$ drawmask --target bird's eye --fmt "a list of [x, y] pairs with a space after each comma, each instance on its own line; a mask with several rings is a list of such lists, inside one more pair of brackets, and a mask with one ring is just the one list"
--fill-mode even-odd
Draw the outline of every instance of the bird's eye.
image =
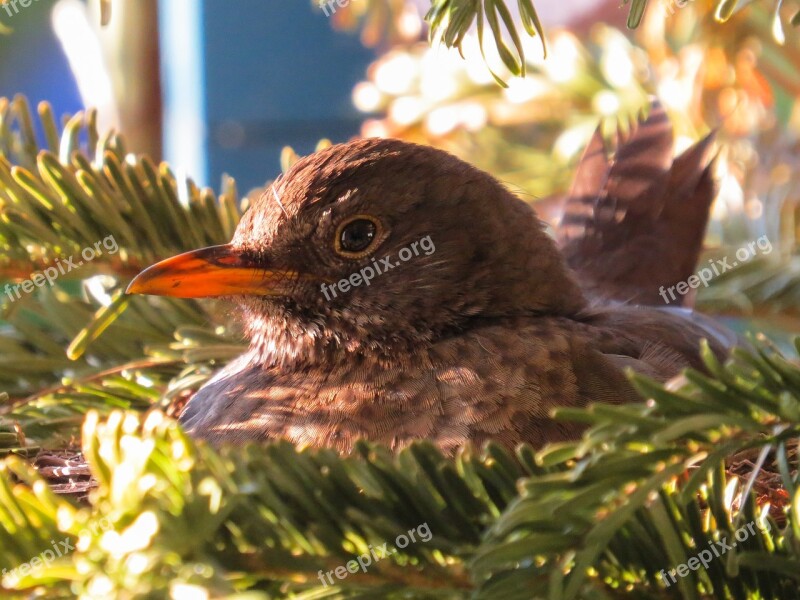
[[350, 258], [359, 258], [367, 254], [367, 252], [378, 238], [381, 232], [381, 227], [379, 222], [370, 216], [360, 215], [338, 226], [335, 242], [336, 251], [340, 254]]

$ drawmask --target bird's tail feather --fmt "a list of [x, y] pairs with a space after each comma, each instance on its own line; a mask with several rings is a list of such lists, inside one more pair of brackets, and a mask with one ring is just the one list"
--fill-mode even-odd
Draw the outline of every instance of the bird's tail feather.
[[609, 158], [599, 127], [588, 145], [578, 167], [572, 187], [564, 205], [562, 219], [556, 230], [558, 239], [568, 263], [576, 272], [583, 287], [594, 297], [640, 304], [662, 305], [666, 302], [684, 306], [691, 305], [689, 294], [666, 300], [663, 291], [689, 278], [695, 271], [716, 189], [710, 152], [714, 136], [713, 132], [673, 160], [673, 129], [659, 101], [653, 101], [649, 115], [627, 134], [617, 133], [616, 153]]

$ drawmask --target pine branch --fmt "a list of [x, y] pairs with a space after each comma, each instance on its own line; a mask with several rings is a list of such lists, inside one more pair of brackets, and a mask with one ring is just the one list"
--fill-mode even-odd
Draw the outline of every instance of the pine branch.
[[[98, 484], [88, 507], [77, 509], [52, 494], [18, 458], [6, 459], [0, 479], [0, 567], [10, 569], [42, 552], [53, 539], [81, 534], [82, 543], [72, 554], [17, 581], [14, 589], [57, 597], [71, 589], [84, 597], [101, 588], [108, 596], [156, 594], [173, 586], [192, 584], [217, 596], [245, 590], [261, 591], [269, 597], [410, 598], [687, 598], [755, 597], [778, 600], [799, 598], [800, 551], [796, 544], [800, 418], [800, 367], [762, 343], [753, 354], [742, 351], [725, 367], [706, 352], [711, 377], [688, 371], [684, 383], [671, 391], [640, 377], [635, 382], [650, 400], [647, 404], [562, 411], [564, 415], [592, 424], [581, 442], [548, 446], [537, 453], [524, 446], [514, 456], [492, 445], [479, 452], [466, 448], [451, 460], [423, 441], [398, 454], [364, 443], [348, 458], [329, 450], [298, 449], [285, 442], [216, 451], [187, 437], [174, 422], [155, 412], [144, 418], [116, 411], [104, 423], [92, 412], [84, 424], [84, 451]], [[425, 523], [432, 535], [323, 587], [319, 577], [386, 543]], [[661, 574], [685, 562], [724, 537], [738, 545], [667, 588]], [[768, 505], [758, 491], [758, 479], [774, 473], [787, 493], [782, 501]], [[745, 539], [736, 538], [736, 531], [749, 522], [759, 526]], [[762, 456], [743, 472], [736, 456]]]
[[[712, 566], [677, 582], [682, 598], [714, 598], [740, 595], [745, 590], [764, 598], [799, 598], [796, 573], [800, 573], [800, 556], [790, 534], [797, 518], [787, 501], [779, 506], [760, 505], [751, 493], [753, 482], [764, 473], [757, 467], [743, 483], [725, 474], [726, 460], [751, 449], [772, 451], [773, 470], [780, 471], [789, 499], [795, 498], [799, 485], [796, 449], [800, 432], [800, 368], [763, 344], [755, 355], [739, 350], [732, 364], [723, 368], [706, 348], [705, 361], [713, 378], [689, 370], [684, 387], [672, 392], [641, 377], [634, 378], [641, 393], [651, 399], [649, 405], [612, 407], [598, 405], [588, 412], [561, 410], [593, 425], [575, 454], [556, 448], [545, 449], [538, 459], [548, 466], [567, 464], [570, 469], [557, 481], [552, 478], [532, 478], [524, 484], [522, 497], [512, 504], [488, 536], [486, 548], [473, 563], [477, 571], [498, 581], [491, 592], [510, 591], [524, 584], [552, 598], [581, 598], [581, 589], [591, 581], [589, 567], [636, 590], [662, 589], [659, 573], [683, 563], [723, 536], [733, 540], [734, 531], [749, 521], [759, 523], [759, 532]], [[519, 567], [530, 556], [553, 558]]]
[[[242, 212], [234, 182], [227, 177], [219, 199], [209, 190], [199, 190], [190, 180], [178, 181], [166, 165], [157, 166], [146, 157], [127, 154], [123, 137], [113, 133], [100, 137], [93, 111], [70, 118], [61, 132], [46, 102], [39, 105], [39, 124], [34, 121], [24, 97], [0, 101], [0, 281], [5, 325], [0, 344], [0, 386], [12, 395], [0, 410], [20, 425], [37, 444], [55, 435], [62, 442], [77, 434], [82, 415], [91, 408], [106, 414], [115, 407], [141, 410], [157, 402], [163, 407], [209, 377], [215, 363], [232, 358], [243, 349], [235, 327], [215, 317], [214, 305], [154, 298], [126, 298], [122, 293], [130, 278], [152, 262], [194, 247], [228, 242]], [[42, 150], [35, 132], [39, 130], [46, 144]], [[153, 389], [143, 392], [145, 380]]]
[[765, 259], [757, 259], [740, 266], [731, 273], [722, 275], [713, 281], [709, 287], [702, 290], [698, 296], [698, 305], [704, 310], [717, 314], [743, 315], [767, 318], [783, 325], [785, 331], [800, 331], [800, 284], [800, 255], [796, 254], [771, 260]]
[[[468, 33], [477, 31], [481, 52], [486, 55], [486, 44], [492, 43], [499, 57], [511, 76], [525, 76], [526, 60], [521, 36], [539, 37], [545, 56], [547, 52], [545, 32], [536, 10], [534, 0], [516, 0], [517, 17], [512, 11], [512, 3], [507, 0], [431, 0], [431, 7], [425, 16], [430, 28], [430, 43], [440, 42], [449, 48], [457, 47], [463, 56], [463, 43]], [[364, 0], [340, 4], [323, 0], [311, 0], [313, 4], [330, 17], [336, 26], [345, 29], [362, 28], [362, 42], [369, 46], [377, 46], [382, 40], [395, 41], [400, 37], [400, 20], [404, 13], [405, 0]], [[780, 13], [782, 2], [767, 3], [762, 0], [759, 4], [770, 16], [770, 27], [764, 36], [771, 36], [779, 45], [785, 42], [784, 19]], [[715, 0], [712, 9], [715, 22], [727, 22], [751, 3], [734, 0]], [[648, 0], [623, 0], [622, 5], [628, 5], [627, 28], [636, 29], [640, 25], [648, 5]], [[663, 0], [669, 15], [684, 7], [689, 0]], [[789, 21], [794, 28], [800, 23], [800, 9]], [[504, 87], [506, 74], [493, 74], [497, 82]]]

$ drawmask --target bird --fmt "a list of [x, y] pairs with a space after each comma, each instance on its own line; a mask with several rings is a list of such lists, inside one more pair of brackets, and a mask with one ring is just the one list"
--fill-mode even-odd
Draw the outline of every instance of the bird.
[[[736, 341], [730, 332], [711, 318], [683, 308], [631, 302], [626, 296], [637, 285], [645, 298], [684, 267], [643, 282], [637, 273], [617, 272], [608, 291], [601, 290], [603, 260], [590, 278], [584, 273], [593, 263], [582, 255], [582, 245], [611, 252], [624, 248], [627, 240], [603, 241], [625, 218], [607, 217], [618, 176], [633, 177], [622, 160], [603, 164], [604, 180], [589, 187], [580, 172], [565, 208], [565, 232], [559, 241], [550, 236], [533, 209], [492, 176], [442, 150], [393, 139], [368, 138], [335, 145], [300, 159], [249, 207], [228, 244], [194, 250], [156, 263], [134, 278], [126, 292], [187, 298], [226, 297], [238, 308], [250, 347], [193, 394], [179, 420], [189, 434], [216, 445], [287, 440], [299, 445], [351, 452], [360, 438], [398, 450], [425, 438], [450, 455], [466, 444], [481, 445], [491, 440], [510, 449], [523, 442], [536, 446], [580, 438], [584, 425], [552, 418], [557, 407], [585, 408], [593, 403], [619, 404], [642, 401], [625, 372], [630, 370], [664, 382], [688, 367], [703, 369], [700, 348], [703, 338], [717, 357], [724, 358]], [[680, 193], [701, 197], [707, 208], [712, 191], [703, 152], [688, 150], [690, 159], [676, 159], [680, 172], [693, 174]], [[671, 167], [665, 166], [651, 182], [662, 186], [671, 181]], [[663, 197], [653, 213], [644, 224], [662, 223]], [[634, 215], [638, 204], [623, 194], [618, 204]], [[596, 200], [576, 218], [576, 210], [590, 195]]]

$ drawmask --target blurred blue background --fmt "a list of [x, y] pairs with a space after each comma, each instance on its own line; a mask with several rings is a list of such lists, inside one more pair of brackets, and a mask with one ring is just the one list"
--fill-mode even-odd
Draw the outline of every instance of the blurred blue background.
[[[356, 36], [334, 31], [324, 14], [313, 9], [309, 2], [266, 2], [262, 0], [159, 0], [125, 0], [115, 5], [111, 30], [116, 20], [134, 21], [125, 11], [137, 10], [136, 38], [104, 45], [105, 60], [115, 63], [108, 69], [112, 80], [119, 67], [144, 52], [130, 44], [146, 46], [157, 51], [161, 62], [140, 67], [159, 71], [154, 78], [160, 102], [145, 96], [153, 91], [134, 89], [130, 71], [126, 81], [113, 81], [114, 91], [122, 107], [121, 129], [133, 140], [132, 149], [158, 154], [199, 183], [217, 188], [224, 172], [236, 178], [241, 192], [262, 184], [278, 172], [281, 147], [289, 144], [300, 154], [311, 153], [320, 137], [342, 142], [357, 134], [362, 118], [351, 103], [351, 89], [364, 75], [373, 53], [362, 46]], [[53, 103], [56, 115], [74, 112], [84, 107], [75, 79], [65, 55], [66, 42], [56, 37], [50, 15], [57, 0], [39, 0], [10, 17], [0, 9], [0, 22], [14, 29], [9, 35], [0, 35], [0, 96], [27, 95], [34, 106], [41, 99]], [[157, 121], [163, 144], [137, 146], [138, 122], [124, 116], [144, 107], [147, 113], [137, 119]], [[134, 3], [152, 2], [152, 17], [142, 17]], [[96, 27], [97, 16], [88, 12], [86, 21]], [[100, 38], [114, 34], [105, 30], [98, 32]], [[125, 101], [139, 105], [125, 110]], [[60, 0], [75, 5], [80, 0]], [[81, 39], [70, 42], [80, 47]]]
[[0, 9], [0, 21], [14, 30], [8, 35], [0, 35], [0, 96], [11, 97], [18, 93], [24, 93], [33, 104], [41, 100], [49, 100], [56, 109], [56, 114], [73, 113], [83, 108], [78, 90], [61, 46], [56, 38], [49, 15], [56, 0], [39, 0], [26, 9], [20, 8], [19, 13], [9, 17], [6, 10]]
[[207, 122], [211, 132], [208, 170], [215, 178], [222, 172], [241, 174], [236, 178], [244, 186], [260, 184], [275, 171], [281, 147], [289, 143], [301, 154], [311, 153], [320, 137], [328, 137], [335, 141], [344, 141], [357, 134], [363, 117], [354, 108], [350, 99], [353, 87], [363, 76], [373, 55], [360, 44], [357, 36], [334, 32], [324, 14], [314, 12], [308, 2], [265, 2], [261, 0], [237, 0], [235, 10], [226, 9], [233, 4], [226, 0], [208, 0], [203, 2], [205, 22], [214, 21], [214, 28], [204, 27], [205, 70], [207, 103]]

